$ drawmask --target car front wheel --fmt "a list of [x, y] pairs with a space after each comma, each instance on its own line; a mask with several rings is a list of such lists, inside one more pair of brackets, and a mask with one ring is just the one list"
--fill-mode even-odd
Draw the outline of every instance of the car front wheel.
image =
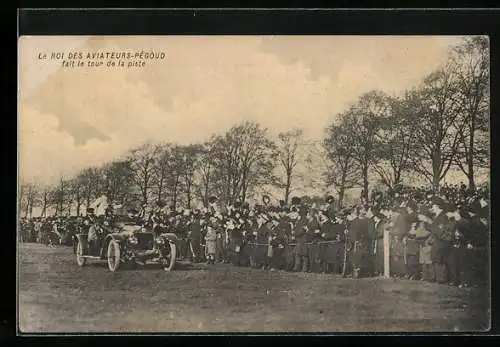
[[119, 243], [114, 240], [111, 240], [108, 245], [107, 256], [108, 267], [111, 272], [115, 272], [119, 268], [121, 259], [120, 256], [120, 247]]
[[167, 247], [171, 248], [167, 255], [164, 256], [163, 262], [164, 270], [167, 271], [171, 271], [174, 267], [177, 255], [177, 249], [175, 244], [173, 243], [169, 243]]
[[83, 266], [86, 264], [86, 260], [87, 260], [83, 255], [83, 247], [81, 243], [82, 242], [78, 242], [76, 246], [76, 260], [78, 265], [82, 267]]

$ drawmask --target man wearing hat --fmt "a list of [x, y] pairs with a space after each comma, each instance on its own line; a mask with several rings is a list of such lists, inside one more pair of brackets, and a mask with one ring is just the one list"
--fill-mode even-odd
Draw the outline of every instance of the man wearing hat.
[[267, 195], [263, 195], [262, 198], [262, 202], [264, 207], [266, 211], [269, 211], [270, 207], [271, 207], [270, 202], [270, 197]]
[[208, 264], [215, 264], [216, 259], [217, 245], [217, 236], [216, 229], [212, 221], [209, 221], [206, 227], [206, 232], [204, 237], [205, 241], [205, 254], [207, 261]]
[[243, 219], [239, 218], [240, 219], [233, 219], [231, 218], [227, 220], [225, 227], [229, 234], [229, 238], [230, 242], [229, 247], [231, 262], [234, 266], [241, 266], [242, 264], [241, 259], [242, 261], [243, 239], [243, 233], [244, 223]]
[[385, 216], [381, 213], [375, 213], [373, 217], [373, 247], [372, 251], [373, 257], [373, 270], [375, 275], [382, 276], [384, 273], [384, 244], [383, 239], [385, 230], [391, 227], [390, 226], [389, 222]]
[[328, 217], [329, 218], [334, 218], [335, 216], [336, 209], [335, 208], [335, 200], [333, 196], [332, 195], [328, 195], [325, 200], [326, 204], [325, 209], [326, 214]]
[[284, 268], [285, 264], [285, 256], [286, 236], [284, 230], [280, 229], [281, 223], [281, 219], [279, 215], [275, 215], [270, 221], [271, 239], [271, 244], [272, 250], [269, 261], [270, 269], [272, 271]]
[[290, 210], [290, 211], [294, 211], [298, 212], [299, 211], [301, 206], [300, 206], [302, 201], [301, 200], [299, 197], [292, 197], [291, 201]]
[[434, 272], [437, 283], [447, 283], [447, 260], [450, 244], [450, 229], [449, 231], [450, 224], [446, 214], [447, 204], [442, 198], [434, 196], [431, 201], [431, 211], [434, 216], [432, 224], [430, 226], [430, 231], [436, 239], [432, 246], [431, 251], [431, 256], [434, 267]]
[[87, 234], [88, 236], [90, 227], [96, 223], [96, 217], [94, 213], [94, 208], [87, 208], [86, 213], [86, 215], [83, 219], [82, 224], [82, 233]]
[[318, 243], [322, 241], [321, 231], [321, 227], [318, 220], [317, 210], [312, 208], [308, 210], [306, 217], [307, 221], [307, 231], [308, 229], [306, 246], [308, 255], [308, 259], [309, 263], [308, 268], [308, 272], [317, 272], [321, 271], [321, 260], [320, 243]]
[[298, 271], [307, 272], [309, 263], [307, 250], [306, 245], [308, 241], [308, 233], [307, 226], [308, 222], [306, 218], [306, 213], [305, 209], [301, 209], [292, 216], [294, 223], [292, 231], [292, 235], [295, 239], [296, 246], [293, 250], [294, 260], [294, 271]]
[[452, 233], [451, 238], [451, 246], [449, 250], [447, 262], [449, 279], [449, 284], [461, 287], [468, 284], [467, 272], [465, 270], [465, 262], [467, 246], [467, 242], [465, 236], [467, 233], [468, 223], [461, 215], [458, 207], [453, 211], [447, 213], [447, 216], [450, 220], [449, 227]]
[[218, 200], [216, 196], [210, 196], [208, 200], [208, 208], [212, 216], [214, 216], [219, 213], [219, 207], [217, 206], [217, 202]]
[[292, 270], [294, 263], [293, 250], [294, 246], [291, 246], [292, 243], [295, 244], [295, 240], [291, 241], [292, 233], [292, 228], [293, 224], [291, 220], [288, 215], [288, 208], [284, 205], [279, 212], [279, 222], [275, 229], [278, 237], [282, 239], [284, 248], [283, 251], [284, 265], [283, 267], [287, 270]]
[[94, 209], [93, 208], [89, 208], [88, 210], [87, 208], [87, 215], [85, 219], [84, 220], [84, 224], [86, 228], [88, 234], [87, 238], [90, 251], [91, 250], [95, 250], [98, 240], [98, 233], [97, 235], [98, 230], [101, 226], [100, 227], [101, 222], [104, 222], [104, 218], [100, 221], [94, 213]]
[[321, 235], [323, 241], [327, 242], [322, 248], [323, 272], [326, 273], [332, 272], [335, 274], [341, 274], [342, 269], [345, 235], [344, 233], [345, 229], [345, 225], [341, 219], [336, 217], [330, 218], [329, 219], [327, 211], [321, 211], [319, 221], [320, 219]]
[[265, 213], [258, 214], [257, 223], [256, 234], [254, 248], [254, 252], [255, 268], [265, 268], [268, 259], [268, 250], [270, 241], [269, 238], [271, 234], [271, 231], [268, 225], [268, 223], [270, 220], [269, 216]]
[[394, 222], [393, 229], [393, 234], [402, 238], [405, 235], [410, 231], [411, 224], [415, 217], [415, 213], [417, 210], [417, 204], [413, 201], [409, 201], [405, 207], [401, 208], [400, 212], [396, 218]]
[[199, 213], [191, 215], [191, 219], [189, 225], [188, 236], [187, 240], [189, 253], [188, 253], [192, 262], [199, 262], [202, 256], [201, 249], [202, 222]]

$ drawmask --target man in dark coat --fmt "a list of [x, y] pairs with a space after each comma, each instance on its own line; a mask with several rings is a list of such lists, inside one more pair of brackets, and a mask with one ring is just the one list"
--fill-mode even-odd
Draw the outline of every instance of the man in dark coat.
[[244, 237], [243, 235], [244, 221], [240, 219], [238, 220], [233, 220], [231, 219], [226, 227], [230, 234], [230, 243], [229, 247], [231, 254], [231, 261], [233, 265], [238, 266], [244, 265], [241, 262], [241, 254], [243, 249]]
[[420, 250], [420, 246], [419, 242], [414, 234], [409, 233], [403, 237], [403, 243], [404, 247], [403, 252], [405, 268], [405, 278], [416, 280], [420, 279], [421, 267], [419, 262]]
[[296, 247], [293, 249], [294, 261], [294, 271], [299, 271], [306, 272], [308, 269], [308, 255], [306, 245], [308, 241], [307, 225], [307, 221], [305, 217], [305, 211], [300, 209], [300, 213], [296, 212], [295, 213], [292, 218], [294, 219], [294, 225], [292, 231], [292, 238], [295, 238]]
[[286, 207], [283, 207], [280, 212], [279, 224], [276, 228], [278, 234], [282, 236], [284, 241], [284, 252], [283, 254], [285, 263], [284, 264], [284, 268], [287, 270], [292, 270], [294, 267], [294, 257], [293, 253], [295, 246], [295, 239], [292, 240], [292, 233], [293, 225], [292, 221], [287, 214], [288, 210]]
[[269, 218], [266, 213], [261, 213], [258, 217], [256, 232], [257, 233], [254, 245], [254, 254], [255, 264], [256, 268], [265, 268], [267, 257], [269, 245], [269, 238], [271, 231], [268, 226]]
[[463, 232], [467, 227], [466, 221], [461, 218], [460, 214], [456, 211], [447, 214], [450, 221], [448, 225], [451, 235], [450, 246], [447, 259], [448, 275], [449, 276], [448, 281], [450, 285], [461, 287], [468, 282], [465, 275], [465, 267], [466, 243]]
[[307, 229], [309, 236], [306, 246], [308, 254], [308, 259], [309, 263], [308, 268], [308, 272], [321, 272], [321, 247], [319, 242], [322, 242], [321, 229], [316, 210], [310, 209], [308, 212], [306, 217], [307, 221]]
[[373, 228], [374, 233], [373, 238], [373, 247], [372, 251], [373, 257], [373, 266], [374, 274], [380, 276], [384, 274], [384, 231], [388, 226], [388, 222], [382, 214], [375, 214], [373, 218], [374, 223]]
[[415, 213], [417, 209], [416, 203], [413, 201], [409, 201], [405, 207], [401, 208], [399, 213], [394, 222], [393, 229], [392, 233], [401, 239], [410, 231], [411, 225], [415, 218]]
[[450, 234], [452, 233], [450, 229], [453, 225], [449, 223], [449, 221], [446, 215], [446, 204], [440, 197], [433, 197], [431, 211], [434, 215], [434, 219], [430, 227], [430, 231], [435, 237], [435, 241], [431, 249], [431, 256], [434, 266], [434, 270], [436, 281], [439, 283], [447, 283], [447, 260], [450, 244]]
[[272, 233], [271, 245], [273, 249], [273, 255], [270, 261], [270, 268], [272, 271], [282, 269], [285, 267], [285, 254], [286, 236], [286, 232], [281, 226], [281, 222], [279, 218], [273, 218], [272, 221], [271, 231]]
[[353, 278], [357, 278], [366, 272], [366, 265], [364, 262], [366, 258], [367, 248], [370, 244], [368, 243], [369, 221], [366, 217], [366, 211], [360, 207], [357, 212], [357, 216], [350, 223], [348, 227], [348, 234], [347, 238], [349, 253], [350, 264]]
[[337, 218], [333, 219], [329, 218], [325, 215], [325, 219], [321, 225], [321, 236], [326, 243], [324, 248], [323, 259], [323, 271], [326, 273], [332, 272], [335, 274], [341, 274], [344, 256], [345, 228], [345, 224]]
[[335, 204], [335, 200], [333, 196], [329, 195], [326, 198], [326, 205], [324, 209], [328, 218], [335, 218], [336, 211]]
[[203, 261], [203, 252], [201, 247], [202, 239], [202, 231], [204, 220], [197, 216], [193, 221], [190, 227], [189, 243], [193, 259], [193, 262], [198, 262]]

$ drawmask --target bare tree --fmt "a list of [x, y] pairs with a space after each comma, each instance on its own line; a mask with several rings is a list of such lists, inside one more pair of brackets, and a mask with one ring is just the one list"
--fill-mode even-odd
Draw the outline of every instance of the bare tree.
[[168, 162], [168, 166], [167, 185], [172, 207], [177, 208], [179, 201], [181, 197], [183, 181], [183, 165], [184, 155], [183, 151], [182, 146], [177, 145], [172, 147], [169, 158]]
[[303, 131], [302, 129], [294, 129], [294, 130], [278, 134], [278, 138], [277, 151], [280, 165], [284, 173], [284, 181], [282, 180], [278, 182], [278, 186], [284, 189], [284, 198], [285, 204], [288, 204], [289, 198], [292, 191], [292, 185], [295, 169], [299, 161], [298, 154], [299, 148], [303, 145], [302, 141]]
[[20, 190], [19, 198], [20, 202], [20, 212], [24, 212], [24, 216], [31, 218], [33, 210], [33, 208], [36, 204], [39, 192], [38, 187], [33, 183], [26, 183], [21, 185]]
[[157, 149], [155, 153], [155, 157], [153, 171], [153, 184], [156, 189], [155, 192], [155, 196], [157, 203], [163, 201], [164, 196], [166, 188], [166, 182], [168, 174], [169, 166], [169, 162], [171, 155], [170, 148], [171, 150], [171, 144], [160, 144]]
[[51, 198], [50, 193], [51, 195], [51, 187], [44, 187], [41, 192], [40, 195], [41, 217], [46, 217], [47, 215], [47, 211], [50, 206], [50, 202]]
[[124, 202], [131, 198], [133, 192], [132, 187], [135, 180], [134, 173], [130, 159], [125, 160], [118, 160], [105, 164], [101, 169], [102, 191], [107, 197], [109, 201], [115, 201], [124, 204]]
[[79, 216], [81, 215], [81, 207], [83, 203], [84, 190], [85, 186], [84, 185], [84, 181], [82, 180], [82, 176], [78, 175], [69, 181], [69, 189], [71, 197], [70, 201], [74, 201], [76, 205], [76, 215]]
[[79, 188], [79, 192], [82, 204], [85, 204], [86, 209], [90, 206], [92, 199], [97, 197], [101, 192], [99, 191], [103, 183], [102, 180], [102, 173], [99, 168], [93, 167], [89, 167], [84, 169], [78, 173], [75, 179], [75, 185], [78, 181]]
[[325, 152], [325, 156], [328, 161], [328, 171], [325, 173], [327, 184], [334, 186], [338, 193], [338, 198], [337, 202], [340, 209], [344, 199], [345, 191], [356, 186], [361, 178], [358, 163], [354, 149], [354, 143], [355, 139], [350, 135], [352, 131], [351, 127], [353, 125], [348, 118], [341, 116], [341, 124], [336, 124], [332, 123], [327, 129], [327, 135], [323, 143]]
[[194, 144], [195, 145], [184, 146], [180, 148], [180, 154], [182, 157], [180, 162], [181, 164], [181, 169], [186, 197], [186, 202], [187, 208], [191, 208], [192, 196], [192, 191], [194, 183], [195, 173], [196, 169], [199, 164], [199, 160], [201, 152], [201, 146]]
[[441, 180], [445, 177], [451, 166], [455, 161], [459, 144], [460, 135], [463, 125], [460, 121], [460, 115], [457, 94], [457, 87], [448, 64], [426, 77], [420, 90], [413, 97], [419, 98], [418, 105], [415, 109], [415, 118], [411, 128], [418, 140], [412, 152], [412, 168], [430, 182], [434, 190], [438, 191]]
[[352, 106], [344, 115], [346, 124], [345, 128], [351, 131], [346, 134], [352, 138], [352, 148], [354, 157], [358, 164], [363, 182], [363, 197], [368, 200], [369, 182], [369, 170], [373, 165], [376, 154], [379, 149], [379, 145], [377, 136], [383, 119], [387, 117], [388, 112], [390, 112], [388, 96], [382, 92], [372, 91], [361, 96], [358, 102]]
[[201, 146], [201, 150], [199, 162], [197, 168], [196, 176], [198, 177], [197, 182], [197, 187], [198, 193], [205, 207], [208, 206], [208, 201], [209, 197], [213, 194], [215, 189], [212, 184], [214, 173], [214, 138], [206, 142]]
[[231, 203], [237, 200], [245, 201], [249, 193], [257, 186], [275, 181], [272, 172], [275, 166], [276, 158], [275, 144], [268, 138], [266, 129], [261, 128], [259, 124], [250, 122], [245, 122], [232, 128], [223, 136], [218, 136], [214, 142], [214, 171], [215, 183], [220, 187], [223, 198], [226, 203]]
[[475, 189], [475, 167], [489, 167], [489, 46], [488, 37], [477, 36], [467, 38], [453, 50], [451, 58], [453, 65], [453, 73], [457, 83], [459, 104], [463, 118], [464, 126], [459, 128], [459, 144], [457, 149], [458, 153], [455, 157], [455, 162], [459, 169], [467, 176], [470, 190]]
[[402, 183], [403, 175], [411, 169], [411, 162], [410, 157], [411, 151], [414, 147], [417, 140], [415, 134], [412, 130], [412, 124], [415, 120], [414, 116], [415, 112], [415, 103], [419, 100], [415, 100], [412, 93], [408, 93], [402, 98], [390, 98], [390, 111], [385, 118], [381, 119], [379, 131], [376, 133], [377, 149], [374, 157], [373, 168], [374, 172], [378, 175], [382, 184], [391, 189]]
[[134, 181], [139, 189], [141, 198], [141, 204], [147, 204], [150, 190], [151, 190], [155, 167], [154, 165], [156, 154], [159, 149], [158, 147], [150, 144], [145, 144], [137, 148], [131, 150], [130, 165], [132, 170]]
[[69, 193], [69, 184], [62, 175], [59, 180], [59, 184], [53, 188], [50, 195], [51, 197], [51, 201], [55, 206], [55, 216], [63, 215], [64, 211], [65, 211], [64, 207], [70, 198]]

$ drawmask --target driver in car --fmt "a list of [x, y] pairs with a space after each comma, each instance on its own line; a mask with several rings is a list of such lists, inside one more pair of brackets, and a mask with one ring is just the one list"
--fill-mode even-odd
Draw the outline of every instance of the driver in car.
[[113, 208], [112, 207], [108, 207], [105, 211], [104, 222], [104, 228], [107, 233], [112, 232], [112, 231], [116, 226], [116, 217], [114, 214]]

